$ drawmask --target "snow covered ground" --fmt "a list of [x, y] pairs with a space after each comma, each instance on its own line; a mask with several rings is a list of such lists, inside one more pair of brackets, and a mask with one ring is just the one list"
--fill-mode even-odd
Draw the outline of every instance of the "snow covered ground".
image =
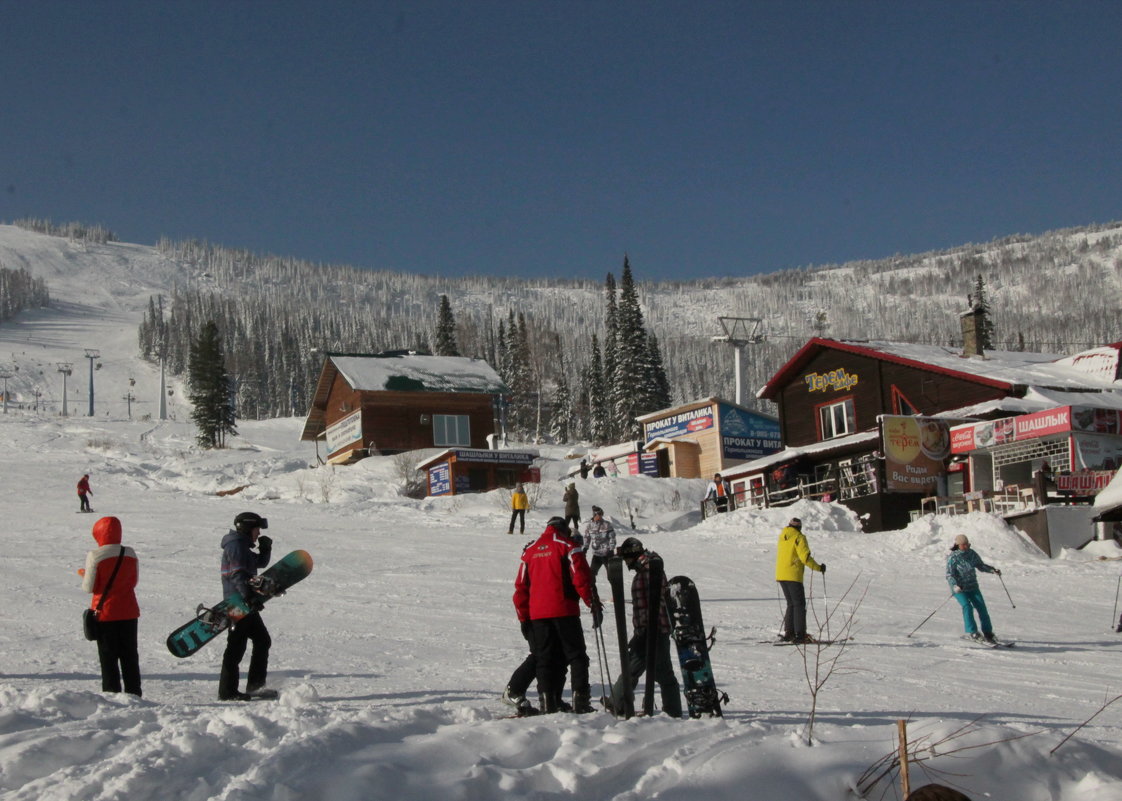
[[[1122, 638], [1108, 627], [1121, 563], [1078, 551], [1049, 561], [993, 516], [925, 519], [900, 532], [867, 536], [841, 506], [807, 503], [785, 510], [738, 512], [702, 522], [695, 510], [705, 482], [627, 478], [578, 481], [584, 509], [597, 502], [626, 530], [629, 503], [638, 537], [662, 554], [671, 573], [689, 574], [699, 584], [708, 625], [717, 626], [714, 673], [731, 700], [722, 720], [614, 719], [604, 713], [511, 719], [497, 698], [524, 651], [510, 599], [520, 547], [561, 505], [564, 452], [543, 452], [544, 479], [525, 537], [507, 535], [504, 493], [418, 501], [400, 497], [394, 459], [368, 459], [351, 467], [309, 469], [310, 445], [296, 442], [302, 420], [247, 422], [228, 451], [198, 452], [189, 424], [11, 414], [0, 418], [6, 552], [0, 632], [4, 661], [0, 684], [0, 791], [10, 799], [547, 799], [709, 798], [828, 799], [850, 798], [861, 774], [893, 749], [897, 718], [908, 718], [911, 738], [940, 739], [974, 722], [965, 737], [934, 752], [970, 743], [982, 747], [925, 761], [974, 798], [1122, 799], [1122, 703], [1111, 706], [1050, 757], [1048, 751], [1118, 692]], [[267, 515], [278, 554], [302, 547], [315, 556], [315, 572], [264, 613], [274, 637], [271, 682], [282, 691], [280, 701], [238, 705], [215, 700], [221, 641], [182, 661], [169, 655], [162, 640], [201, 602], [218, 601], [218, 540], [243, 509]], [[94, 646], [80, 638], [79, 613], [86, 601], [75, 572], [93, 543], [88, 530], [100, 514], [116, 514], [141, 560], [143, 700], [100, 694]], [[801, 515], [816, 557], [829, 565], [827, 585], [814, 575], [814, 607], [819, 613], [857, 583], [838, 615], [855, 615], [855, 637], [840, 669], [821, 690], [813, 746], [804, 744], [810, 697], [798, 649], [769, 647], [781, 614], [772, 573], [774, 536], [792, 512]], [[999, 635], [1017, 640], [1017, 648], [994, 651], [960, 641], [961, 617], [951, 601], [911, 638], [907, 634], [949, 596], [941, 571], [948, 542], [965, 531], [986, 560], [1001, 567], [1015, 609], [993, 576], [981, 577]], [[91, 473], [96, 515], [78, 515], [73, 485], [83, 472]], [[872, 788], [869, 798], [898, 797], [893, 777]], [[221, 498], [215, 492], [244, 485], [242, 493]], [[913, 787], [930, 780], [913, 766]], [[602, 680], [593, 664], [594, 694]]]
[[[402, 498], [396, 459], [369, 459], [350, 467], [309, 469], [314, 451], [297, 440], [303, 420], [245, 421], [227, 451], [199, 452], [177, 383], [169, 400], [173, 421], [156, 421], [159, 372], [136, 358], [136, 327], [149, 296], [170, 287], [169, 265], [151, 250], [128, 245], [93, 248], [0, 225], [0, 264], [27, 268], [50, 281], [52, 305], [0, 326], [0, 362], [16, 395], [54, 400], [48, 413], [12, 409], [0, 418], [0, 515], [7, 539], [0, 607], [0, 798], [50, 801], [107, 799], [489, 801], [496, 799], [838, 801], [855, 797], [861, 775], [895, 749], [896, 720], [906, 718], [923, 763], [975, 799], [1115, 801], [1122, 798], [1122, 702], [1108, 707], [1050, 757], [1050, 751], [1122, 690], [1122, 638], [1109, 627], [1122, 564], [1113, 545], [1046, 559], [999, 520], [981, 514], [917, 522], [904, 531], [867, 536], [841, 506], [804, 503], [787, 510], [733, 513], [703, 522], [695, 510], [705, 483], [637, 478], [578, 481], [584, 511], [600, 504], [625, 533], [633, 513], [636, 536], [661, 553], [671, 574], [689, 574], [698, 584], [708, 625], [717, 626], [714, 673], [731, 700], [720, 720], [614, 719], [605, 714], [508, 719], [498, 697], [525, 650], [510, 602], [520, 548], [561, 507], [562, 477], [576, 453], [546, 449], [526, 537], [508, 536], [505, 493], [420, 501]], [[219, 540], [238, 511], [268, 516], [277, 555], [302, 547], [316, 558], [313, 575], [264, 612], [274, 638], [271, 678], [281, 700], [240, 705], [216, 701], [221, 641], [182, 661], [167, 653], [164, 638], [202, 603], [219, 601]], [[117, 515], [140, 559], [142, 700], [100, 694], [95, 647], [80, 634], [79, 613], [88, 602], [76, 573], [93, 543], [89, 529], [101, 514]], [[799, 650], [760, 644], [775, 635], [781, 612], [773, 576], [775, 535], [793, 513], [802, 517], [816, 557], [829, 564], [827, 583], [813, 575], [813, 607], [819, 615], [854, 585], [830, 626], [853, 614], [856, 638], [820, 694], [812, 747], [804, 739], [811, 699]], [[994, 576], [980, 576], [998, 633], [1019, 644], [996, 652], [960, 641], [961, 619], [942, 576], [947, 546], [964, 531], [984, 558], [1001, 568], [1015, 609]], [[85, 348], [99, 348], [96, 417], [88, 417]], [[78, 515], [75, 482], [90, 472], [96, 515]], [[57, 363], [75, 364], [68, 386], [69, 417], [59, 417]], [[867, 790], [870, 799], [900, 797], [894, 774]], [[913, 767], [913, 787], [939, 777]], [[604, 627], [610, 653], [615, 638], [610, 618]], [[129, 421], [125, 395], [137, 395]], [[593, 664], [594, 694], [603, 680]]]

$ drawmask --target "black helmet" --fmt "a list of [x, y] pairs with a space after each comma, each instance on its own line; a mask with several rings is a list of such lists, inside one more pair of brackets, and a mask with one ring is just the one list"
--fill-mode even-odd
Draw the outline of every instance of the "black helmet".
[[268, 520], [252, 512], [244, 512], [237, 515], [234, 520], [234, 527], [237, 532], [243, 534], [247, 534], [255, 528], [268, 529]]
[[591, 508], [592, 514], [594, 515], [598, 514], [603, 515], [603, 511], [601, 507], [594, 505]]
[[555, 516], [549, 519], [547, 523], [547, 528], [552, 528], [566, 536], [571, 536], [571, 531], [564, 518]]
[[617, 555], [626, 561], [638, 557], [644, 553], [644, 548], [640, 540], [634, 537], [629, 537], [617, 548]]

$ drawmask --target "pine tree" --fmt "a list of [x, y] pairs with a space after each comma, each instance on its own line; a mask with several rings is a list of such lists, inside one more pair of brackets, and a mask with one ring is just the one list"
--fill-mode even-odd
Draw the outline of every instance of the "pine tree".
[[441, 294], [440, 303], [436, 328], [434, 334], [434, 354], [438, 356], [460, 356], [456, 338], [456, 325], [450, 302], [447, 295]]
[[995, 329], [992, 319], [992, 310], [988, 300], [985, 283], [982, 274], [977, 274], [974, 292], [967, 296], [972, 309], [982, 312], [981, 325], [979, 333], [979, 341], [982, 348], [989, 351], [994, 349]]
[[550, 419], [550, 435], [554, 443], [564, 443], [569, 441], [572, 434], [573, 400], [569, 386], [566, 361], [564, 357], [560, 336], [556, 336], [553, 362], [556, 366], [555, 388]]
[[225, 447], [226, 436], [236, 434], [234, 409], [231, 403], [230, 382], [227, 373], [221, 337], [216, 324], [210, 320], [203, 326], [198, 339], [191, 345], [188, 370], [189, 384], [189, 399], [194, 406], [191, 416], [198, 430], [196, 441], [204, 448]]
[[666, 374], [657, 337], [650, 331], [647, 338], [648, 349], [647, 360], [647, 374], [645, 384], [647, 391], [643, 408], [638, 412], [642, 415], [668, 408], [672, 403], [672, 394], [668, 378]]
[[586, 374], [585, 383], [588, 389], [589, 399], [589, 436], [595, 444], [601, 445], [610, 442], [610, 419], [607, 394], [600, 349], [597, 334], [592, 334], [590, 362]]
[[[617, 292], [613, 273], [608, 273], [605, 282], [605, 331], [602, 346], [602, 384], [605, 394], [605, 410], [611, 409], [613, 389], [616, 382], [619, 335]], [[615, 414], [608, 412], [603, 422], [605, 427], [602, 432], [605, 442], [616, 440], [618, 431]]]
[[642, 315], [629, 261], [625, 255], [620, 285], [620, 295], [617, 314], [617, 340], [615, 369], [611, 383], [611, 406], [616, 434], [620, 439], [631, 439], [639, 435], [639, 425], [635, 420], [643, 401], [646, 389], [648, 349]]

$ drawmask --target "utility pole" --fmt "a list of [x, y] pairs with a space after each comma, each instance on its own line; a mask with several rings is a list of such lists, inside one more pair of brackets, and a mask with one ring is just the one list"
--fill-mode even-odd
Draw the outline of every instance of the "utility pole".
[[129, 377], [129, 389], [123, 399], [127, 401], [127, 411], [128, 417], [131, 421], [131, 403], [135, 398], [132, 392], [132, 388], [135, 384], [135, 379]]
[[743, 378], [741, 364], [741, 352], [743, 347], [750, 344], [758, 344], [764, 341], [765, 337], [759, 330], [762, 324], [762, 318], [718, 317], [718, 321], [724, 331], [724, 335], [711, 337], [713, 342], [725, 342], [734, 347], [735, 361], [735, 388], [737, 405], [743, 405]]
[[8, 379], [14, 376], [6, 371], [1, 373], [0, 372], [0, 377], [4, 382], [3, 412], [4, 414], [8, 414]]
[[62, 412], [62, 416], [68, 417], [67, 392], [67, 379], [72, 373], [73, 363], [57, 363], [58, 372], [63, 375]]
[[100, 352], [96, 349], [85, 349], [85, 356], [89, 361], [89, 402], [88, 417], [94, 417], [94, 380], [93, 376], [94, 370], [94, 361], [100, 358]]

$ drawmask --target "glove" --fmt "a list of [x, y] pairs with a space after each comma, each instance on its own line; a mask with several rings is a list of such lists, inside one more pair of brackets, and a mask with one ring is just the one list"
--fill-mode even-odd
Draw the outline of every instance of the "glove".
[[257, 542], [260, 554], [270, 554], [272, 547], [272, 539], [266, 535], [260, 535]]
[[602, 626], [603, 620], [603, 605], [597, 601], [592, 608], [592, 623], [594, 629], [598, 629]]
[[826, 564], [824, 563], [819, 563], [820, 571], [823, 575], [826, 571]]
[[1000, 569], [994, 568], [994, 571], [993, 571], [996, 575], [1000, 577], [1002, 573]]
[[955, 593], [961, 593], [962, 591], [961, 587], [957, 585], [956, 584], [953, 588], [952, 592]]

